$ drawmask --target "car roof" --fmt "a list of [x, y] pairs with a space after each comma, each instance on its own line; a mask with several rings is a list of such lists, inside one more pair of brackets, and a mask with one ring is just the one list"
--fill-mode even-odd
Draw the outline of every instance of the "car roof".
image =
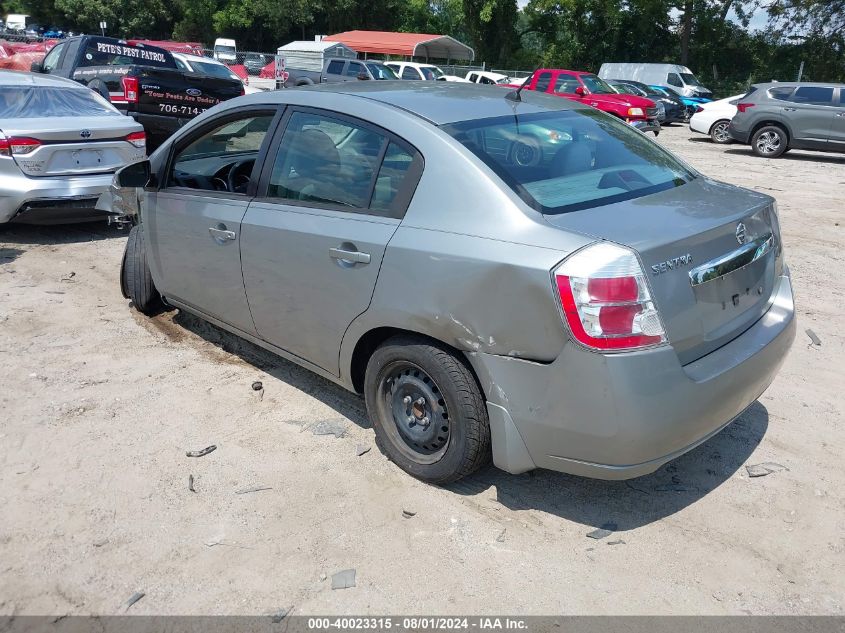
[[77, 82], [69, 79], [50, 75], [39, 74], [22, 71], [4, 70], [0, 70], [0, 85], [7, 86], [26, 86], [57, 87], [72, 88], [88, 90], [88, 88]]
[[837, 87], [844, 88], [845, 84], [834, 82], [792, 82], [788, 81], [780, 82], [774, 81], [772, 82], [768, 82], [753, 84], [754, 88], [767, 89], [773, 87], [788, 87], [792, 88], [797, 87]]
[[[590, 107], [557, 96], [541, 94], [528, 90], [520, 91], [522, 102], [515, 102], [504, 98], [513, 89], [500, 87], [454, 82], [415, 82], [398, 81], [353, 81], [296, 88], [297, 93], [303, 91], [329, 93], [348, 99], [369, 99], [405, 111], [438, 125], [493, 117], [554, 111], [590, 109]], [[271, 91], [239, 98], [239, 103], [244, 104], [250, 101], [286, 103], [286, 93], [291, 91]]]

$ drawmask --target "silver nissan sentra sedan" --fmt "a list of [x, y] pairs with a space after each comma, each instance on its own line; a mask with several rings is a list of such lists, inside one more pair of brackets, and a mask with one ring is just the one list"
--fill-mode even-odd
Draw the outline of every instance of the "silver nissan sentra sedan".
[[123, 115], [108, 102], [88, 88], [68, 79], [21, 72], [0, 70], [0, 224], [11, 221], [62, 222], [105, 218], [104, 214], [95, 212], [95, 205], [100, 195], [109, 188], [115, 170], [144, 157], [146, 153], [146, 139], [143, 127], [131, 118]]
[[442, 82], [359, 82], [250, 95], [225, 102], [195, 119], [146, 160], [118, 172], [110, 194], [112, 211], [133, 217], [121, 275], [123, 292], [141, 312], [154, 313], [163, 304], [189, 311], [363, 395], [381, 450], [402, 469], [425, 481], [442, 484], [469, 474], [488, 461], [513, 474], [540, 467], [608, 480], [647, 474], [716, 434], [755, 401], [773, 380], [795, 336], [793, 297], [773, 198], [706, 178], [637, 131], [596, 110], [548, 95]]

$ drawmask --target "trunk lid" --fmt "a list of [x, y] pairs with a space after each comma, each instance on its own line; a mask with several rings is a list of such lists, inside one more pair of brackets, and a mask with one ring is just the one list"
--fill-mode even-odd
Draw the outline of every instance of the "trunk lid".
[[3, 131], [7, 136], [31, 138], [41, 142], [30, 153], [13, 155], [14, 161], [26, 176], [40, 177], [108, 173], [145, 156], [145, 150], [134, 146], [124, 138], [130, 133], [143, 131], [142, 127], [130, 118], [114, 116], [73, 119], [64, 117], [19, 119], [19, 123], [25, 123], [18, 130], [4, 124]]
[[638, 253], [669, 340], [682, 364], [687, 364], [722, 346], [743, 332], [761, 317], [769, 308], [776, 278], [783, 268], [778, 225], [771, 197], [699, 177], [685, 185], [648, 196], [605, 206], [544, 217], [552, 225], [630, 247]]

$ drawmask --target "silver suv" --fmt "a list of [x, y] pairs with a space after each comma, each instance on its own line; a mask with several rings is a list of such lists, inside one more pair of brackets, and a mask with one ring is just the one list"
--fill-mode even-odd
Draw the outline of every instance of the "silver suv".
[[728, 130], [731, 137], [744, 144], [750, 144], [755, 154], [767, 158], [776, 158], [791, 149], [800, 149], [833, 152], [845, 152], [845, 85], [830, 83], [785, 82], [754, 85], [737, 105], [737, 112], [732, 120]]

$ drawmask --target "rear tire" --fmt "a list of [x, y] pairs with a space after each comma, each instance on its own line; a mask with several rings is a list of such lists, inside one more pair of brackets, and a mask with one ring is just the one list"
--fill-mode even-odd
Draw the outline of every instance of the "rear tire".
[[769, 125], [761, 128], [752, 135], [751, 142], [752, 149], [756, 155], [765, 158], [776, 158], [782, 155], [786, 151], [788, 144], [788, 137], [786, 131], [779, 126], [773, 125]]
[[489, 462], [491, 453], [489, 422], [484, 398], [474, 376], [464, 361], [444, 345], [418, 336], [400, 335], [390, 339], [377, 348], [370, 358], [366, 369], [364, 390], [367, 410], [376, 434], [376, 443], [385, 455], [406, 472], [423, 481], [438, 485], [450, 483], [470, 474]]
[[728, 144], [732, 143], [732, 139], [728, 133], [728, 129], [730, 122], [729, 120], [719, 120], [712, 125], [710, 131], [710, 136], [713, 143], [720, 144]]
[[125, 250], [121, 271], [121, 289], [124, 297], [129, 298], [137, 309], [144, 314], [153, 315], [162, 309], [163, 303], [159, 294], [154, 285], [148, 264], [143, 230], [140, 225], [136, 225], [130, 230]]

